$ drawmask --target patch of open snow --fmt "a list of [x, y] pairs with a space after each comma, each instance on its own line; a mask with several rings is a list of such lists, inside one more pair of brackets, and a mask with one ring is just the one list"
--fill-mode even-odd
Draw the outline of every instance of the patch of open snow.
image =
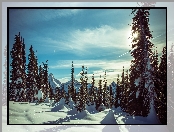
[[150, 107], [150, 112], [148, 116], [146, 117], [148, 124], [161, 124], [158, 117], [156, 112], [154, 108], [154, 104], [153, 106], [154, 102], [154, 101], [153, 98], [150, 104], [151, 109]]
[[82, 119], [86, 117], [86, 116], [90, 116], [90, 113], [86, 110], [83, 111], [78, 113], [78, 114], [70, 116], [70, 119], [73, 120]]
[[86, 105], [86, 110], [91, 114], [93, 114], [98, 113], [98, 112], [95, 107], [97, 106], [93, 105], [89, 105], [91, 106]]
[[76, 108], [69, 110], [67, 113], [67, 115], [74, 115], [79, 113], [77, 110], [77, 108]]
[[110, 110], [103, 120], [99, 123], [104, 124], [117, 124], [116, 121], [115, 116], [114, 118], [114, 114], [112, 110]]
[[67, 112], [69, 110], [62, 104], [59, 104], [55, 105], [52, 109], [51, 107], [51, 112], [55, 112], [60, 111]]

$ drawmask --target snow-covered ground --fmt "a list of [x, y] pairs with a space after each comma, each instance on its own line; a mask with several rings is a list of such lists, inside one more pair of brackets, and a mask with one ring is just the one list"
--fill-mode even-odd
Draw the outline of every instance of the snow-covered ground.
[[53, 105], [50, 105], [50, 103], [44, 103], [40, 104], [32, 103], [27, 103], [27, 102], [22, 104], [18, 102], [16, 102], [10, 101], [9, 106], [9, 123], [12, 124], [155, 124], [159, 123], [155, 118], [137, 117], [130, 116], [130, 115], [124, 112], [120, 108], [106, 109], [102, 110], [104, 111], [99, 112], [95, 110], [94, 106], [86, 106], [86, 110], [82, 112], [77, 112], [76, 107], [72, 109], [73, 105], [73, 103], [69, 103], [72, 104], [69, 106], [65, 104], [61, 101]]
[[[94, 125], [60, 125], [62, 124], [57, 125], [14, 125], [7, 125], [7, 106], [2, 106], [2, 132], [54, 132], [77, 132], [78, 129], [78, 131], [89, 132], [129, 132], [155, 132], [169, 132], [169, 131], [166, 126], [167, 125], [117, 125]], [[16, 115], [12, 115], [14, 116], [13, 119], [15, 119], [15, 117], [21, 120], [21, 124], [23, 123], [27, 123], [24, 121], [27, 120], [27, 116], [23, 117], [17, 117], [19, 114], [19, 112], [15, 111]], [[31, 107], [29, 111], [28, 112], [26, 110], [26, 113], [28, 113], [29, 116], [30, 114], [32, 119], [32, 116], [31, 114], [34, 112], [31, 112], [35, 110]], [[52, 115], [48, 114], [49, 117], [50, 115], [51, 120], [57, 119], [59, 117], [53, 117], [56, 112]], [[49, 108], [45, 106], [47, 105], [38, 106], [38, 110], [44, 108]], [[26, 106], [32, 106], [32, 104], [31, 105], [27, 104], [24, 105]], [[44, 113], [43, 111], [42, 115]], [[14, 108], [16, 107], [15, 105]], [[10, 103], [12, 103], [11, 101]], [[23, 105], [25, 104], [21, 104]], [[21, 108], [20, 110], [22, 110]], [[10, 111], [12, 111], [11, 109]], [[18, 105], [19, 107], [19, 104]], [[41, 119], [42, 121], [42, 118]]]
[[[107, 131], [114, 132], [148, 132], [146, 131], [152, 132], [156, 131], [161, 132], [168, 132], [168, 131], [165, 125], [126, 125], [127, 123], [130, 124], [149, 124], [147, 119], [143, 117], [135, 117], [129, 116], [126, 113], [122, 112], [120, 108], [114, 109], [106, 109], [103, 111], [99, 112], [95, 111], [94, 107], [88, 106], [84, 112], [80, 113], [77, 112], [76, 109], [70, 109], [67, 105], [63, 105], [63, 108], [62, 106], [63, 102], [60, 102], [52, 106], [51, 107], [49, 103], [38, 104], [40, 105], [35, 105], [35, 103], [28, 103], [22, 104], [15, 102], [15, 103], [11, 101], [9, 104], [9, 123], [12, 124], [24, 124], [22, 125], [7, 125], [7, 107], [5, 106], [2, 107], [2, 132], [27, 132], [25, 131], [34, 132], [50, 132], [54, 131], [69, 132], [83, 131], [84, 132], [88, 131], [93, 132], [109, 132]], [[45, 125], [25, 125], [26, 124], [44, 124], [45, 122]], [[116, 124], [114, 125], [94, 125], [96, 124]], [[93, 125], [75, 125], [77, 124], [95, 124]], [[62, 124], [57, 125], [53, 123], [59, 123], [57, 122], [62, 123]], [[55, 125], [46, 125], [50, 123]], [[126, 123], [125, 125], [120, 125], [118, 124], [123, 124]], [[67, 124], [73, 124], [71, 125], [66, 125]], [[153, 119], [150, 121], [153, 122]]]

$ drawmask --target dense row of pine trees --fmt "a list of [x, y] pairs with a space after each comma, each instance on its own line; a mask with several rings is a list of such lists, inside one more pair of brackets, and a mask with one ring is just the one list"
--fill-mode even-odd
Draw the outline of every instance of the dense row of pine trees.
[[[92, 77], [91, 87], [88, 89], [88, 82], [87, 69], [82, 65], [81, 77], [80, 79], [81, 83], [81, 87], [78, 89], [75, 88], [74, 81], [75, 81], [74, 74], [74, 67], [72, 61], [71, 76], [71, 83], [68, 87], [68, 92], [66, 93], [64, 89], [64, 85], [61, 85], [61, 88], [57, 88], [55, 96], [50, 85], [48, 81], [48, 64], [43, 63], [43, 67], [40, 65], [38, 68], [37, 58], [33, 50], [32, 45], [29, 50], [31, 52], [28, 56], [29, 63], [26, 66], [25, 48], [24, 39], [20, 38], [20, 34], [15, 36], [15, 43], [11, 52], [11, 56], [12, 60], [11, 67], [12, 67], [11, 71], [9, 99], [13, 101], [27, 101], [31, 102], [35, 100], [34, 95], [37, 94], [38, 90], [41, 90], [44, 95], [42, 99], [38, 102], [42, 102], [48, 97], [57, 101], [64, 97], [67, 105], [69, 102], [69, 98], [72, 98], [76, 105], [77, 110], [81, 111], [85, 110], [86, 105], [95, 105], [96, 109], [100, 111], [99, 107], [103, 105], [107, 108], [117, 107], [121, 107], [122, 110], [132, 115], [142, 116], [146, 117], [149, 113], [152, 106], [155, 107], [156, 112], [159, 118], [162, 123], [166, 123], [167, 121], [167, 68], [166, 47], [163, 48], [161, 59], [161, 61], [159, 64], [158, 57], [158, 52], [154, 46], [150, 41], [152, 35], [149, 29], [149, 13], [148, 9], [136, 9], [131, 12], [134, 14], [132, 26], [132, 36], [136, 33], [139, 37], [133, 37], [131, 54], [134, 59], [131, 61], [131, 65], [130, 69], [125, 71], [124, 66], [121, 78], [119, 74], [116, 81], [116, 89], [113, 89], [112, 85], [107, 86], [106, 71], [102, 81], [101, 76], [97, 87], [95, 84], [94, 74]], [[173, 58], [173, 54], [171, 54], [170, 59], [171, 61]], [[174, 65], [171, 62], [170, 65]], [[27, 73], [25, 72], [27, 69]]]
[[10, 79], [11, 81], [9, 85], [9, 100], [12, 101], [18, 101], [23, 102], [27, 101], [31, 102], [35, 99], [34, 95], [41, 89], [44, 95], [43, 99], [45, 99], [46, 98], [50, 88], [48, 84], [48, 66], [47, 62], [45, 65], [43, 62], [43, 67], [40, 65], [38, 68], [37, 56], [36, 56], [32, 46], [32, 44], [29, 50], [28, 60], [29, 62], [27, 66], [26, 62], [24, 38], [23, 40], [21, 36], [20, 38], [20, 33], [17, 35], [15, 35], [15, 42], [13, 45], [13, 47], [10, 53], [11, 54], [12, 62], [10, 65], [12, 69], [11, 68], [10, 74], [11, 72]]

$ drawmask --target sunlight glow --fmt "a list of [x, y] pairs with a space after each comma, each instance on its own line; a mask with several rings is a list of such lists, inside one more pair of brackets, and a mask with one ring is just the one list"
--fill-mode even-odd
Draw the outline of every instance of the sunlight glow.
[[137, 38], [138, 37], [138, 33], [136, 33], [132, 35], [134, 36], [132, 37]]

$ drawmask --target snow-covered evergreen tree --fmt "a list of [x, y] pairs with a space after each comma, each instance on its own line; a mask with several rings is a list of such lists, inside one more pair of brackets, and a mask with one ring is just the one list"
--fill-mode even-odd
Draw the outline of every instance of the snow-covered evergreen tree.
[[[43, 91], [44, 87], [43, 88], [44, 84], [44, 72], [42, 67], [40, 64], [39, 69], [38, 82], [38, 92], [41, 93], [41, 91], [43, 95]], [[42, 98], [39, 99], [38, 97], [39, 101], [38, 99], [39, 102], [43, 102]]]
[[69, 100], [70, 96], [71, 98], [70, 91], [70, 85], [68, 85], [68, 91], [69, 92], [65, 93], [65, 104], [67, 104], [68, 106]]
[[[15, 44], [14, 42], [13, 47], [10, 53], [11, 55], [12, 61], [10, 65], [11, 66], [11, 70], [10, 73], [11, 73], [10, 77], [11, 83], [10, 81], [9, 92], [9, 97], [10, 101], [16, 101], [16, 99], [18, 98], [20, 100], [17, 100], [18, 101], [22, 102], [26, 101], [25, 88], [26, 90], [26, 72], [25, 74], [26, 67], [25, 69], [26, 63], [25, 49], [24, 38], [23, 40], [21, 36], [20, 38], [20, 31], [18, 35], [15, 35]], [[17, 97], [16, 94], [17, 93], [19, 93], [19, 96]], [[23, 90], [23, 94], [22, 92]]]
[[75, 95], [74, 91], [75, 92], [74, 82], [75, 78], [74, 80], [74, 69], [73, 60], [72, 62], [71, 75], [71, 84], [69, 90], [70, 88], [69, 94], [70, 92], [70, 96], [71, 96], [73, 101], [75, 101], [76, 100]]
[[34, 101], [34, 97], [36, 93], [35, 93], [38, 88], [36, 87], [38, 86], [37, 81], [38, 73], [38, 69], [37, 56], [36, 58], [34, 51], [33, 52], [33, 47], [32, 44], [29, 50], [31, 52], [29, 53], [28, 58], [29, 62], [27, 66], [27, 76], [26, 81], [27, 95], [27, 99], [29, 102], [33, 102]]
[[85, 98], [86, 102], [85, 102], [88, 106], [89, 104], [89, 95], [88, 84], [87, 80], [88, 82], [87, 70], [87, 66], [84, 73], [84, 80], [85, 94]]
[[124, 73], [125, 75], [124, 71], [124, 67], [123, 65], [123, 70], [121, 78], [122, 78], [121, 82], [120, 83], [120, 106], [123, 110], [124, 108], [124, 100], [125, 94], [124, 96], [125, 86], [125, 77]]
[[161, 123], [166, 124], [167, 124], [167, 60], [166, 51], [166, 47], [164, 47], [162, 52], [161, 61], [159, 67], [159, 81], [160, 79], [158, 90], [159, 88], [159, 93], [157, 95], [157, 103], [158, 101], [157, 105], [158, 109], [157, 107], [157, 113], [159, 118], [161, 122]]
[[[160, 92], [159, 85], [160, 87], [159, 81], [160, 83], [159, 74], [159, 67], [158, 54], [157, 50], [154, 50], [153, 63], [152, 61], [153, 69], [153, 78], [155, 89], [155, 91], [157, 95], [158, 96]], [[155, 101], [155, 106], [156, 104], [158, 101], [158, 99], [157, 102], [155, 100], [156, 100], [156, 97], [155, 99], [154, 101]]]
[[93, 73], [92, 80], [91, 85], [92, 83], [90, 90], [90, 94], [89, 92], [90, 96], [90, 101], [93, 106], [96, 99], [96, 98], [95, 85], [94, 87], [95, 83], [94, 75]]
[[81, 111], [85, 110], [86, 103], [87, 101], [87, 97], [86, 99], [87, 95], [86, 96], [87, 92], [86, 89], [87, 87], [86, 82], [85, 69], [83, 65], [82, 67], [82, 71], [80, 72], [81, 76], [80, 81], [81, 79], [81, 85], [78, 92], [78, 98], [76, 106], [77, 110], [81, 112]]
[[110, 99], [109, 103], [110, 101], [110, 108], [112, 108], [114, 104], [114, 95], [111, 84], [109, 87], [109, 92], [110, 96], [109, 100]]
[[102, 83], [101, 74], [100, 77], [98, 85], [97, 93], [96, 106], [96, 110], [98, 110], [98, 108], [102, 103], [103, 96], [102, 98], [103, 94], [102, 96]]
[[110, 92], [107, 86], [106, 72], [107, 71], [105, 71], [103, 83], [104, 83], [103, 88], [103, 103], [107, 109], [108, 108], [110, 107], [110, 96], [109, 92]]
[[118, 73], [117, 81], [117, 85], [115, 98], [115, 102], [114, 105], [116, 109], [119, 105], [120, 107], [120, 101], [119, 103], [120, 99], [120, 82], [119, 75]]
[[65, 98], [66, 96], [66, 92], [64, 88], [64, 84], [62, 84], [61, 87], [61, 92], [62, 98], [66, 99]]
[[50, 81], [49, 83], [49, 91], [48, 96], [50, 100], [53, 100], [54, 99], [54, 95], [53, 90], [50, 84]]
[[128, 108], [127, 107], [128, 103], [129, 99], [128, 101], [129, 95], [129, 81], [128, 70], [126, 70], [124, 80], [124, 88], [123, 92], [122, 101], [123, 102], [122, 105], [122, 110], [126, 112], [128, 112]]
[[[130, 100], [129, 104], [131, 108], [133, 109], [128, 112], [131, 114], [137, 115], [146, 116], [149, 114], [150, 110], [150, 101], [149, 92], [153, 93], [152, 88], [154, 87], [153, 84], [153, 71], [151, 63], [152, 63], [152, 58], [153, 54], [152, 50], [153, 44], [149, 41], [152, 37], [152, 35], [149, 29], [149, 23], [148, 25], [149, 19], [149, 9], [143, 9], [135, 9], [131, 12], [134, 14], [132, 26], [132, 37], [133, 35], [132, 46], [131, 55], [135, 58], [131, 61], [130, 76], [130, 90], [131, 92], [129, 96], [129, 100]], [[137, 34], [137, 37], [134, 36], [134, 34]]]
[[42, 89], [43, 95], [43, 100], [47, 99], [45, 98], [48, 97], [49, 90], [48, 77], [48, 62], [47, 64], [48, 60], [47, 59], [46, 63], [41, 62], [43, 63], [43, 81], [44, 79], [43, 86], [43, 91]]
[[[62, 97], [62, 92], [60, 88], [58, 87], [56, 87], [56, 88], [55, 101], [58, 102], [59, 102]], [[67, 98], [68, 98], [68, 97], [67, 96]]]

